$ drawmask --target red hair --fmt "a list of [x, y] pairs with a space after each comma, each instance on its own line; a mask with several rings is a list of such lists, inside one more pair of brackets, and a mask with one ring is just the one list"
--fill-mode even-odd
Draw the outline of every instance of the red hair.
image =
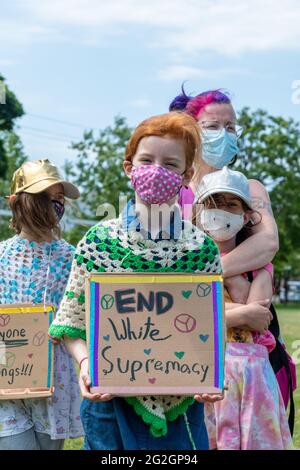
[[141, 122], [134, 131], [126, 147], [125, 160], [131, 161], [135, 154], [139, 143], [144, 137], [154, 136], [163, 137], [171, 137], [182, 140], [184, 144], [186, 159], [186, 169], [189, 169], [193, 165], [194, 161], [200, 150], [200, 135], [198, 126], [194, 119], [185, 113], [177, 112], [172, 112], [151, 117]]
[[197, 120], [202, 112], [204, 111], [206, 106], [212, 103], [220, 104], [224, 103], [231, 104], [230, 94], [220, 89], [214, 90], [210, 90], [202, 93], [194, 97], [186, 94], [182, 85], [182, 93], [174, 98], [169, 107], [170, 111], [176, 110], [184, 111], [195, 118]]

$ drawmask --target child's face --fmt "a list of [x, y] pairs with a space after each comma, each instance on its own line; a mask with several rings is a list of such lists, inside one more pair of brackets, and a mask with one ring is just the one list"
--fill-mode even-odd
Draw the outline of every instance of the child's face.
[[253, 212], [249, 207], [249, 210], [239, 197], [229, 193], [222, 193], [214, 194], [206, 199], [202, 208], [199, 213], [200, 219], [196, 220], [200, 227], [219, 244], [223, 242], [229, 242], [235, 244], [237, 234], [249, 221]]
[[131, 162], [124, 162], [124, 168], [127, 175], [130, 176], [132, 166], [139, 167], [142, 165], [150, 165], [157, 164], [180, 175], [183, 175], [183, 184], [188, 185], [193, 175], [193, 168], [186, 170], [186, 159], [184, 145], [183, 141], [181, 139], [177, 139], [170, 137], [149, 136], [141, 139], [137, 148], [137, 150]]
[[62, 184], [58, 183], [50, 187], [46, 190], [46, 192], [51, 200], [55, 200], [60, 202], [62, 204], [66, 203], [65, 202], [64, 188]]
[[219, 193], [213, 195], [213, 200], [209, 200], [207, 207], [209, 209], [211, 209], [215, 208], [229, 212], [234, 214], [238, 214], [240, 215], [244, 213], [245, 211], [242, 204], [241, 199], [236, 196], [232, 194], [228, 193]]

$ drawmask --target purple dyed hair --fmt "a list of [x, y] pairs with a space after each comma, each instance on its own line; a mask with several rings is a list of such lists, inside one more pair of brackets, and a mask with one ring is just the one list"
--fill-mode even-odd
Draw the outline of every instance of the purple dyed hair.
[[169, 111], [186, 111], [190, 115], [196, 119], [198, 118], [200, 114], [205, 108], [208, 104], [215, 103], [231, 103], [229, 93], [221, 91], [220, 89], [206, 91], [194, 97], [186, 94], [183, 85], [182, 88], [182, 93], [174, 98], [169, 107]]

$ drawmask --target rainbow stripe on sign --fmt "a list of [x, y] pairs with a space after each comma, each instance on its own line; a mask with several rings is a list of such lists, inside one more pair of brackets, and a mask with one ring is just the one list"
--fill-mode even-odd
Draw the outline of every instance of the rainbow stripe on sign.
[[99, 332], [100, 310], [100, 284], [96, 282], [90, 282], [90, 306], [90, 330], [91, 334], [90, 341], [90, 370], [91, 376], [92, 386], [99, 386], [98, 379], [98, 344]]
[[[143, 283], [182, 282], [211, 282], [212, 288], [213, 311], [214, 319], [214, 352], [215, 364], [214, 385], [216, 388], [223, 389], [224, 383], [224, 348], [223, 325], [223, 307], [222, 284], [220, 275], [210, 276], [197, 275], [185, 276], [181, 275], [167, 276], [152, 275], [154, 276], [145, 276], [141, 275], [138, 281]], [[104, 277], [91, 276], [90, 281], [90, 338], [89, 345], [90, 371], [92, 387], [99, 387], [99, 366], [98, 362], [99, 344], [100, 302], [100, 292], [101, 284], [107, 284], [112, 282], [112, 278]], [[117, 283], [131, 283], [135, 280], [133, 277], [121, 275], [116, 275], [113, 280]]]
[[[49, 340], [48, 343], [48, 367], [47, 384], [47, 388], [49, 388], [51, 387], [51, 383], [52, 365], [52, 359], [53, 349], [53, 345], [51, 340]], [[52, 309], [47, 311], [51, 312], [49, 314], [49, 328], [53, 320], [53, 307]]]
[[[10, 306], [8, 305], [0, 307], [0, 315], [23, 314], [44, 314], [48, 313], [48, 320], [49, 328], [53, 320], [53, 316], [55, 311], [55, 307], [51, 305], [35, 304], [27, 306]], [[47, 374], [46, 387], [50, 388], [52, 384], [52, 375], [53, 353], [53, 345], [51, 339], [48, 342], [48, 370]]]
[[214, 317], [214, 344], [215, 366], [215, 374], [214, 383], [215, 387], [219, 388], [223, 388], [224, 382], [224, 374], [223, 365], [224, 361], [223, 354], [223, 343], [222, 324], [223, 320], [222, 315], [222, 287], [220, 282], [212, 282], [213, 309]]

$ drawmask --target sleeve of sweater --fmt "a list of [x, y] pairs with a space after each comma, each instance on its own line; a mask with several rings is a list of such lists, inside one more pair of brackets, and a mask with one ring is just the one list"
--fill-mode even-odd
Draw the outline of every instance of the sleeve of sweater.
[[[91, 255], [96, 249], [100, 249], [102, 258], [106, 249], [105, 241], [109, 238], [107, 231], [107, 227], [102, 227], [101, 222], [97, 228], [97, 235], [95, 238], [95, 228], [92, 228], [79, 243], [76, 249], [72, 264], [71, 271], [65, 293], [54, 321], [50, 327], [49, 332], [51, 336], [60, 338], [65, 335], [70, 337], [86, 339], [85, 304], [85, 279], [87, 274], [91, 272], [104, 272], [110, 269], [105, 261], [99, 260], [95, 261], [95, 257]], [[195, 267], [197, 272], [221, 274], [222, 272], [219, 250], [214, 241], [200, 232], [198, 234], [187, 232], [188, 238], [196, 238], [196, 244], [185, 245], [185, 252], [191, 250], [193, 251], [191, 259], [199, 259], [191, 264]], [[104, 242], [102, 247], [100, 238], [103, 238]]]
[[222, 274], [223, 270], [222, 269], [221, 255], [220, 254], [219, 249], [215, 242], [213, 242], [215, 246], [215, 270], [216, 274]]
[[86, 252], [86, 235], [79, 243], [75, 251], [72, 263], [71, 270], [66, 289], [62, 300], [58, 310], [56, 316], [49, 329], [49, 334], [54, 337], [61, 338], [65, 335], [70, 337], [86, 339], [85, 322], [85, 278], [88, 271], [88, 265], [83, 254]]
[[[205, 262], [206, 260], [209, 266], [204, 269], [200, 268], [201, 271], [208, 272], [215, 274], [222, 274], [222, 268], [221, 257], [218, 246], [213, 239], [206, 235], [205, 234], [203, 243], [201, 248], [201, 252], [205, 254]], [[202, 263], [204, 261], [202, 258]]]

